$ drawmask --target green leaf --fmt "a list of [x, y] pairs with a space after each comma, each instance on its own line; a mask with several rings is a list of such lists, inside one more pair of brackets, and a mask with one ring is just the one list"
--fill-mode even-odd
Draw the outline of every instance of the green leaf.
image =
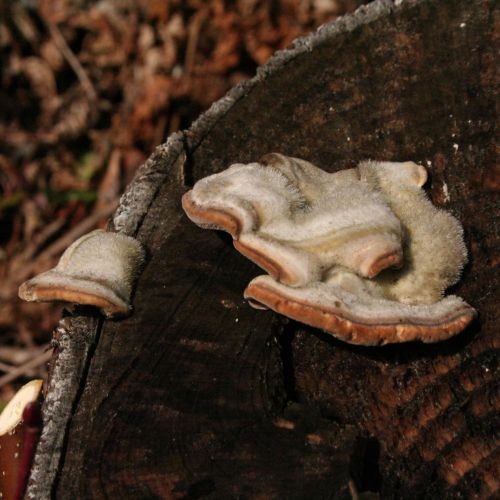
[[17, 207], [24, 199], [27, 193], [22, 192], [17, 192], [9, 196], [0, 198], [0, 210], [6, 210]]
[[73, 166], [73, 169], [79, 179], [85, 181], [90, 181], [95, 174], [97, 170], [97, 164], [96, 157], [95, 153], [89, 151], [82, 154], [78, 160]]
[[49, 201], [56, 204], [61, 205], [66, 204], [71, 201], [82, 201], [85, 203], [91, 203], [95, 202], [98, 196], [96, 191], [70, 190], [59, 192], [47, 190], [46, 195]]

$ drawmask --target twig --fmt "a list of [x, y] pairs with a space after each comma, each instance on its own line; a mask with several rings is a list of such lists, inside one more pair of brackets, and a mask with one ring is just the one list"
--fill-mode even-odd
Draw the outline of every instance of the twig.
[[46, 20], [45, 23], [57, 47], [73, 70], [77, 76], [90, 101], [93, 103], [97, 100], [97, 94], [92, 83], [77, 57], [73, 53], [56, 24]]
[[19, 347], [9, 346], [0, 346], [0, 361], [4, 363], [13, 366], [17, 366], [25, 362], [30, 359], [35, 355], [45, 350], [47, 346], [43, 346], [35, 348], [29, 349]]
[[14, 369], [9, 373], [1, 377], [0, 378], [0, 387], [1, 387], [11, 382], [17, 378], [27, 373], [31, 370], [40, 366], [44, 364], [50, 360], [52, 356], [52, 350], [48, 350], [43, 352], [36, 356], [26, 363]]
[[109, 217], [116, 209], [118, 205], [118, 200], [115, 200], [114, 202], [107, 206], [94, 212], [81, 222], [48, 247], [38, 256], [38, 260], [44, 260], [52, 257], [58, 254], [64, 250], [78, 238], [89, 231], [102, 219]]
[[16, 368], [11, 365], [7, 364], [0, 361], [0, 371], [7, 372], [5, 373], [9, 373], [14, 369]]
[[33, 334], [32, 329], [28, 328], [24, 321], [18, 321], [18, 337], [22, 344], [23, 343], [25, 347], [30, 348], [35, 348], [35, 343], [33, 339]]
[[355, 483], [352, 481], [354, 480], [349, 480], [348, 483], [349, 492], [351, 496], [351, 500], [359, 500], [359, 497], [360, 499]]
[[180, 113], [176, 112], [170, 116], [169, 133], [169, 135], [180, 130], [181, 118], [181, 117]]
[[118, 204], [118, 200], [116, 200], [108, 206], [94, 212], [81, 222], [44, 250], [36, 259], [36, 260], [25, 266], [23, 270], [15, 276], [16, 282], [24, 281], [31, 273], [38, 263], [51, 258], [60, 253], [64, 250], [79, 237], [92, 229], [100, 220], [108, 217], [115, 211]]
[[67, 222], [62, 218], [57, 218], [46, 226], [45, 228], [33, 237], [31, 241], [27, 246], [25, 250], [19, 255], [18, 259], [22, 261], [26, 261], [32, 258], [40, 247], [53, 235], [59, 231], [63, 226]]
[[[8, 272], [9, 276], [19, 276], [20, 269], [22, 269], [21, 273], [26, 270], [27, 263], [31, 261], [33, 257], [38, 250], [50, 237], [61, 229], [67, 221], [62, 218], [58, 218], [49, 224], [41, 231], [37, 234], [35, 234], [27, 244], [24, 250], [17, 255], [12, 256], [14, 257], [9, 261]], [[0, 297], [3, 298], [9, 295], [10, 285], [12, 280], [4, 281], [4, 288], [2, 288], [8, 292], [0, 291]]]
[[187, 76], [190, 76], [193, 70], [195, 63], [195, 58], [199, 40], [200, 33], [202, 25], [206, 18], [207, 14], [206, 10], [202, 9], [194, 15], [188, 30], [188, 38], [184, 63], [184, 71]]

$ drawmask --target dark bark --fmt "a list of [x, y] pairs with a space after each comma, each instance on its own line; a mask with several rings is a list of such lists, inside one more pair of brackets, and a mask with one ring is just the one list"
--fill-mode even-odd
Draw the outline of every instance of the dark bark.
[[[407, 0], [395, 9], [390, 1], [375, 2], [362, 12], [334, 24], [271, 61], [254, 80], [234, 90], [188, 130], [160, 148], [129, 190], [115, 219], [115, 228], [138, 237], [147, 246], [149, 257], [135, 294], [133, 316], [121, 322], [105, 321], [101, 328], [82, 316], [67, 320], [76, 338], [87, 339], [86, 356], [73, 360], [78, 369], [65, 395], [53, 396], [62, 375], [53, 375], [44, 418], [60, 418], [59, 436], [45, 432], [39, 449], [29, 494], [40, 499], [50, 491], [63, 498], [350, 498], [357, 491], [376, 491], [386, 498], [486, 498], [498, 490], [498, 312], [498, 281], [493, 271], [498, 233], [494, 140], [495, 109], [494, 2], [479, 0]], [[271, 313], [252, 310], [242, 299], [243, 288], [260, 271], [235, 251], [226, 235], [197, 228], [181, 213], [180, 198], [187, 185], [234, 162], [253, 161], [272, 150], [307, 159], [330, 172], [348, 167], [365, 158], [399, 161], [411, 159], [429, 167], [428, 191], [434, 203], [453, 212], [464, 226], [470, 261], [454, 291], [479, 310], [479, 317], [463, 335], [436, 345], [413, 344], [370, 348], [354, 347]], [[44, 468], [44, 462], [57, 464], [56, 470]]]

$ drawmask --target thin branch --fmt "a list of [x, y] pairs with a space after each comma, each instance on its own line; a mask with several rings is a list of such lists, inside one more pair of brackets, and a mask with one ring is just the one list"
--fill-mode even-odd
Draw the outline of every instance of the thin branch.
[[51, 359], [52, 355], [52, 348], [39, 354], [26, 363], [12, 370], [7, 374], [1, 377], [0, 378], [0, 387], [1, 387], [11, 382], [19, 377], [24, 375], [33, 369], [38, 367], [46, 363]]
[[71, 49], [64, 38], [57, 25], [49, 21], [45, 21], [48, 29], [57, 47], [73, 70], [77, 76], [90, 101], [93, 103], [97, 101], [97, 94], [91, 81], [80, 62]]
[[196, 13], [193, 17], [189, 27], [187, 44], [184, 62], [184, 71], [187, 76], [191, 76], [195, 65], [195, 59], [201, 30], [203, 23], [206, 19], [207, 13], [204, 8]]
[[0, 361], [0, 371], [2, 371], [8, 373], [9, 373], [16, 368], [15, 367], [6, 363], [4, 363]]
[[17, 366], [25, 362], [46, 349], [47, 345], [34, 348], [30, 348], [10, 346], [0, 346], [0, 361], [4, 363], [13, 366]]
[[18, 260], [21, 261], [26, 261], [32, 258], [43, 244], [63, 227], [66, 222], [63, 218], [58, 218], [46, 225], [46, 227], [37, 234], [35, 234], [22, 253], [19, 255]]
[[110, 216], [116, 209], [118, 205], [118, 200], [115, 200], [114, 202], [107, 206], [94, 212], [81, 222], [48, 247], [38, 256], [37, 260], [40, 261], [50, 258], [60, 253], [78, 238], [89, 231], [101, 220]]
[[33, 270], [39, 263], [49, 259], [62, 252], [72, 243], [78, 238], [92, 229], [99, 221], [108, 217], [115, 211], [118, 204], [118, 200], [116, 200], [108, 206], [94, 212], [73, 228], [67, 232], [60, 238], [53, 243], [37, 256], [35, 260], [25, 266], [22, 272], [17, 273], [15, 277], [17, 283], [25, 280], [31, 274]]

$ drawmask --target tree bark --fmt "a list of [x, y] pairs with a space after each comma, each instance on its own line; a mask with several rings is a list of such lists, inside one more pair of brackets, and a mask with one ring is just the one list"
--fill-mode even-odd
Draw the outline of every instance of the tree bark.
[[[499, 19], [493, 2], [481, 0], [410, 0], [395, 2], [381, 0], [327, 26], [271, 60], [254, 79], [234, 89], [185, 132], [173, 136], [153, 154], [123, 198], [114, 220], [114, 229], [137, 237], [147, 246], [148, 258], [134, 297], [134, 315], [122, 321], [101, 321], [85, 308], [65, 319], [61, 344], [46, 398], [45, 425], [29, 487], [30, 498], [192, 498], [355, 498], [374, 492], [385, 498], [485, 498], [498, 492], [498, 380], [498, 282], [494, 272], [498, 227], [496, 196], [499, 186], [494, 145], [496, 67], [494, 21]], [[413, 344], [367, 348], [347, 345], [321, 332], [266, 311], [254, 311], [242, 300], [243, 289], [259, 270], [235, 251], [226, 235], [197, 228], [181, 212], [180, 197], [193, 182], [237, 162], [248, 162], [274, 151], [308, 160], [330, 172], [348, 168], [365, 159], [421, 162], [431, 176], [427, 188], [433, 203], [452, 212], [463, 223], [470, 259], [459, 284], [452, 290], [479, 310], [479, 318], [458, 337], [435, 345]]]

